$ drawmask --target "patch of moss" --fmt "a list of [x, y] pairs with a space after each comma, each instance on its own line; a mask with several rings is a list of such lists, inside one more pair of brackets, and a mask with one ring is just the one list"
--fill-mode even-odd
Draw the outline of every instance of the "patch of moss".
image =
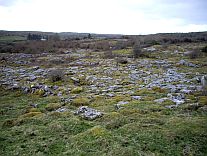
[[61, 104], [59, 103], [50, 103], [46, 105], [45, 109], [48, 111], [53, 111], [61, 107]]
[[166, 93], [167, 91], [168, 90], [158, 87], [153, 87], [152, 90], [159, 93]]
[[112, 51], [114, 55], [115, 54], [123, 54], [121, 55], [127, 54], [131, 54], [132, 53], [132, 49], [122, 49], [120, 50], [116, 50]]
[[28, 112], [39, 112], [41, 111], [37, 108], [31, 108], [26, 111]]
[[108, 133], [107, 132], [103, 127], [99, 126], [96, 126], [88, 130], [88, 134], [89, 133], [94, 136], [98, 136], [99, 137], [104, 135]]
[[101, 118], [96, 120], [103, 122], [108, 122], [122, 117], [122, 114], [121, 114], [117, 112], [111, 112], [106, 114]]
[[156, 94], [155, 93], [153, 90], [150, 90], [145, 88], [143, 89], [142, 89], [136, 92], [135, 94], [139, 96], [144, 95]]
[[31, 112], [24, 114], [19, 117], [20, 118], [30, 118], [35, 116], [39, 116], [43, 114], [44, 113], [38, 112]]
[[166, 109], [166, 108], [162, 106], [155, 104], [157, 105], [152, 104], [154, 105], [150, 105], [148, 108], [149, 111], [154, 112], [160, 112]]
[[82, 137], [80, 138], [90, 136], [94, 137], [98, 138], [96, 137], [101, 137], [106, 135], [109, 134], [107, 130], [101, 126], [97, 125], [99, 126], [95, 126], [90, 129], [89, 129], [86, 131], [82, 133], [80, 133], [75, 137]]
[[155, 99], [155, 97], [151, 96], [146, 96], [141, 100], [146, 101], [154, 101]]
[[35, 91], [34, 94], [40, 96], [42, 96], [46, 93], [45, 92], [43, 89], [39, 89]]
[[135, 113], [140, 113], [139, 109], [133, 108], [123, 108], [125, 109], [121, 109], [120, 112], [119, 110], [120, 114], [127, 116], [127, 115], [131, 115]]
[[71, 92], [71, 93], [75, 94], [79, 94], [79, 93], [83, 92], [83, 87], [75, 87], [77, 88], [73, 88]]
[[199, 97], [199, 103], [202, 105], [207, 105], [207, 96], [203, 96]]
[[116, 102], [123, 101], [130, 101], [131, 99], [129, 96], [125, 95], [118, 95], [112, 98], [112, 100]]
[[72, 105], [77, 107], [82, 106], [89, 105], [90, 101], [88, 98], [84, 97], [78, 97], [76, 98], [72, 101]]

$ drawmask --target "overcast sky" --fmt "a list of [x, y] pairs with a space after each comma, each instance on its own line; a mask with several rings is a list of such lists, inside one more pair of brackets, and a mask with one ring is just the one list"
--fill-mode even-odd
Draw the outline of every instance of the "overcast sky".
[[17, 30], [21, 31], [24, 30], [41, 31], [64, 32], [76, 32], [99, 33], [126, 34], [145, 34], [171, 32], [184, 32], [207, 31], [207, 0], [0, 0], [0, 30]]

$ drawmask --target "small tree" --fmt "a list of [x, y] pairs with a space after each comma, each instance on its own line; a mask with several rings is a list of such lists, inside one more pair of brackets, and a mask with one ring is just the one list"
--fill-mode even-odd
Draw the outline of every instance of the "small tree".
[[141, 48], [140, 43], [136, 43], [133, 48], [133, 57], [136, 58], [143, 56], [143, 54]]
[[49, 36], [49, 40], [54, 41], [60, 41], [60, 37], [58, 33], [54, 33], [56, 34]]
[[88, 39], [91, 39], [92, 37], [90, 33], [88, 35]]

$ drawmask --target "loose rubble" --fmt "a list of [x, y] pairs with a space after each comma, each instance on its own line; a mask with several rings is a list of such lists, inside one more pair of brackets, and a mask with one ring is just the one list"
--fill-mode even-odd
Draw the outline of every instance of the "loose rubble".
[[[117, 66], [117, 64], [114, 59], [103, 59], [99, 57], [93, 60], [87, 60], [80, 57], [86, 55], [82, 51], [75, 53], [66, 53], [59, 55], [49, 55], [45, 53], [43, 54], [9, 54], [8, 59], [17, 66], [1, 66], [0, 68], [1, 76], [0, 85], [11, 90], [20, 90], [25, 94], [31, 94], [38, 95], [42, 97], [52, 96], [56, 96], [60, 97], [62, 103], [66, 104], [70, 104], [73, 100], [75, 98], [82, 95], [91, 97], [92, 98], [97, 95], [107, 98], [113, 98], [119, 95], [126, 95], [131, 97], [131, 100], [142, 101], [146, 95], [140, 96], [135, 93], [143, 89], [152, 90], [155, 88], [159, 88], [166, 91], [165, 95], [166, 97], [153, 100], [158, 104], [168, 100], [172, 101], [175, 105], [172, 107], [177, 107], [186, 102], [185, 96], [193, 93], [197, 91], [202, 91], [204, 82], [202, 78], [207, 73], [203, 72], [197, 72], [195, 76], [189, 71], [180, 70], [180, 66], [184, 68], [188, 67], [189, 69], [200, 68], [198, 63], [195, 64], [186, 60], [182, 59], [176, 63], [167, 59], [142, 59], [134, 60], [131, 58], [127, 58], [127, 63], [122, 65]], [[61, 67], [61, 70], [65, 71], [64, 75], [65, 79], [60, 83], [53, 83], [49, 82], [48, 73], [52, 70], [57, 70], [60, 68], [54, 67], [50, 68], [42, 66], [31, 65], [31, 59], [41, 60], [45, 57], [51, 61], [52, 59], [63, 60], [68, 57], [78, 55], [80, 58]], [[128, 103], [127, 101], [120, 101], [115, 104], [115, 107], [118, 111], [124, 105]], [[144, 50], [156, 53], [157, 49], [153, 47], [149, 47]], [[90, 108], [83, 107], [82, 109], [88, 110]], [[181, 54], [177, 50], [176, 54]], [[56, 110], [61, 112], [65, 110]]]

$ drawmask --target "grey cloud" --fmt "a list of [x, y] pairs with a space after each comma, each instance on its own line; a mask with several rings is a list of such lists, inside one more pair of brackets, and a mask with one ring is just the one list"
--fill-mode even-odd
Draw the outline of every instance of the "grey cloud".
[[140, 10], [149, 18], [163, 18], [168, 19], [177, 18], [182, 19], [185, 23], [194, 24], [207, 24], [207, 14], [206, 10], [207, 6], [207, 0], [159, 0], [155, 1], [151, 1], [151, 3], [147, 3], [144, 5], [131, 6], [132, 9], [136, 11], [136, 10]]
[[175, 2], [174, 0], [174, 4], [172, 3], [168, 5], [165, 6], [167, 7], [163, 9], [163, 13], [161, 10], [161, 14], [162, 12], [164, 16], [169, 17], [174, 17], [183, 19], [186, 23], [201, 24], [206, 24], [207, 22], [207, 16], [206, 12], [207, 2], [206, 0], [196, 0], [180, 1], [176, 0]]

